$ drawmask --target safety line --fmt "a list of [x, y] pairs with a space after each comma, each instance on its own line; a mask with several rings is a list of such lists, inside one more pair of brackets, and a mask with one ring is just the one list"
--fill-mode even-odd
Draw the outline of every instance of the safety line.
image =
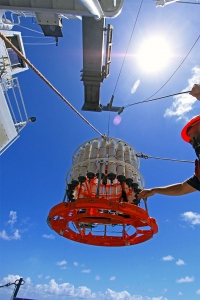
[[200, 37], [200, 35], [199, 35], [195, 42], [187, 54], [183, 60], [177, 68], [172, 74], [169, 78], [156, 92], [146, 99], [147, 100], [148, 100], [152, 97], [156, 95], [171, 79], [179, 69], [182, 65], [186, 59], [189, 55], [196, 44]]
[[190, 92], [192, 91], [187, 91], [183, 92], [172, 94], [165, 96], [160, 97], [148, 100], [144, 100], [139, 102], [136, 102], [123, 107], [123, 108], [127, 108], [127, 107], [143, 103], [154, 101], [162, 99], [169, 97], [176, 96], [176, 95], [185, 94]]
[[136, 157], [147, 159], [151, 158], [159, 160], [164, 160], [176, 162], [192, 163], [196, 163], [194, 161], [188, 160], [181, 160], [169, 158], [162, 158], [153, 156], [149, 156], [145, 154], [144, 154], [141, 152], [137, 153], [136, 152]]
[[79, 113], [73, 105], [57, 90], [44, 76], [38, 69], [34, 67], [32, 63], [13, 45], [0, 31], [0, 36], [4, 41], [7, 45], [9, 45], [26, 64], [42, 79], [57, 95], [73, 110], [76, 114], [80, 117], [92, 128], [103, 138], [106, 136], [104, 135], [93, 126], [83, 115]]

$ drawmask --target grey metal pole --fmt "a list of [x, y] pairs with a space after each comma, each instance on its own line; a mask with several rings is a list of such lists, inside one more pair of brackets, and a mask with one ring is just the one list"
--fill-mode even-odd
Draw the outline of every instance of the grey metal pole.
[[23, 278], [20, 278], [18, 281], [18, 283], [16, 283], [14, 291], [12, 296], [11, 299], [12, 300], [17, 296], [20, 286], [24, 284], [24, 282]]

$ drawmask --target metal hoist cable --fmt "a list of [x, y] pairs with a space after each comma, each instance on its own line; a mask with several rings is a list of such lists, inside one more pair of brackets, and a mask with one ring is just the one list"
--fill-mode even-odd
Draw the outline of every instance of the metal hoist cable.
[[103, 138], [106, 136], [104, 135], [93, 126], [81, 113], [79, 113], [77, 109], [61, 94], [45, 77], [35, 66], [18, 50], [0, 31], [0, 36], [9, 47], [15, 51], [20, 58], [39, 76], [59, 97], [80, 117], [83, 120], [94, 130]]
[[130, 45], [131, 40], [136, 26], [138, 19], [141, 9], [143, 2], [143, 0], [142, 0], [139, 8], [135, 22], [133, 26], [133, 27], [129, 41], [127, 47], [123, 60], [120, 70], [116, 83], [113, 93], [114, 96], [115, 92], [115, 91], [117, 87], [118, 83], [122, 70], [122, 69], [124, 65], [125, 60], [127, 55], [128, 49]]
[[[114, 96], [119, 80], [124, 64], [127, 54], [131, 41], [133, 35], [138, 19], [141, 9], [142, 5], [144, 0], [142, 0], [140, 4], [140, 6], [136, 17], [135, 22], [133, 26], [131, 34], [126, 50], [122, 63], [118, 76], [113, 92], [112, 96], [111, 97], [110, 104], [109, 102], [110, 107], [112, 106], [114, 98]], [[108, 137], [109, 135], [110, 119], [110, 110], [109, 110], [108, 127]]]

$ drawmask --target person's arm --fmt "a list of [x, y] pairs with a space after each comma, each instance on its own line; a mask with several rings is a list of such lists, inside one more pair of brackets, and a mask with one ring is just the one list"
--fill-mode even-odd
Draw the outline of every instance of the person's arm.
[[147, 198], [156, 194], [160, 194], [170, 196], [179, 196], [197, 191], [197, 190], [187, 183], [187, 181], [184, 182], [162, 187], [157, 187], [149, 189], [145, 189], [140, 192], [138, 196], [140, 198], [138, 199], [142, 199], [146, 200]]

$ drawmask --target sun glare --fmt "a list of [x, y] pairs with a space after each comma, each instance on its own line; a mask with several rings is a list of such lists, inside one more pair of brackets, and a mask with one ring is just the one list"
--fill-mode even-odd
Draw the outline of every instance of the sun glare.
[[170, 59], [171, 55], [171, 51], [168, 43], [164, 38], [160, 37], [151, 37], [153, 38], [146, 39], [139, 47], [136, 56], [139, 64], [141, 68], [146, 70], [148, 72], [153, 72], [158, 71], [164, 68], [168, 63]]

